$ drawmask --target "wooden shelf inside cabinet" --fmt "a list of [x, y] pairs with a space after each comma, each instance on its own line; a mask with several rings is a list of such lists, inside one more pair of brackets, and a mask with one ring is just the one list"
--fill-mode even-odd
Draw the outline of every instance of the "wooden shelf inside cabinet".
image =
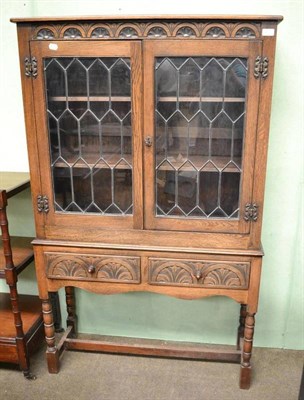
[[[245, 102], [245, 98], [241, 97], [211, 97], [189, 96], [160, 96], [162, 97], [157, 97], [156, 101], [163, 102], [177, 102], [175, 101], [184, 102], [204, 102], [208, 103], [213, 102]], [[53, 96], [49, 97], [49, 101], [67, 102], [110, 102], [108, 101], [117, 102], [131, 102], [131, 96], [115, 96], [111, 97], [107, 96]]]
[[9, 293], [0, 293], [0, 362], [17, 364], [23, 372], [25, 377], [30, 379], [35, 378], [29, 371], [29, 356], [36, 348], [39, 343], [42, 343], [43, 335], [43, 327], [41, 307], [41, 302], [38, 296], [32, 295], [18, 295], [17, 286], [17, 275], [27, 267], [34, 259], [33, 251], [31, 243], [32, 238], [26, 237], [10, 237], [8, 227], [8, 222], [6, 210], [8, 199], [29, 187], [29, 174], [25, 173], [0, 172], [0, 213], [2, 238], [0, 248], [0, 278], [5, 279], [9, 289]]
[[130, 102], [132, 97], [128, 96], [111, 96], [113, 97], [107, 96], [51, 96], [53, 97], [49, 97], [49, 101], [53, 101], [64, 102], [68, 101], [69, 102], [88, 102], [86, 101], [95, 102], [111, 102], [109, 101], [116, 102]]
[[234, 103], [245, 102], [245, 98], [241, 97], [210, 97], [190, 96], [159, 96], [161, 97], [157, 97], [157, 101], [160, 102], [178, 102], [176, 101], [183, 102], [204, 102], [202, 103], [225, 102]]

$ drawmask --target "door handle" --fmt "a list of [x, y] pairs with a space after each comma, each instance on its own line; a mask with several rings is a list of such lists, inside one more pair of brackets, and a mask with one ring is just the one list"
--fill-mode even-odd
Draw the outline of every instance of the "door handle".
[[146, 138], [145, 136], [144, 142], [147, 147], [151, 147], [152, 145], [152, 140], [151, 136], [147, 136]]

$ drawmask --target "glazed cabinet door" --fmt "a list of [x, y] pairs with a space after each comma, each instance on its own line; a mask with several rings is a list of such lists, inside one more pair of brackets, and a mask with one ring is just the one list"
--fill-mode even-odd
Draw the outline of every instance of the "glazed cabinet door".
[[261, 41], [203, 40], [171, 40], [147, 41], [144, 45], [144, 120], [145, 228], [152, 229], [248, 233], [251, 225], [243, 218], [246, 204], [251, 202], [252, 196], [259, 90], [259, 80], [254, 77], [255, 58], [261, 53]]
[[33, 81], [33, 86], [41, 182], [42, 188], [41, 196], [48, 196], [49, 209], [45, 216], [46, 235], [51, 235], [56, 226], [56, 237], [64, 236], [64, 227], [99, 228], [142, 228], [142, 177], [141, 138], [141, 43], [136, 41], [113, 42], [58, 42], [39, 42], [31, 41], [31, 55], [37, 59], [38, 75]]

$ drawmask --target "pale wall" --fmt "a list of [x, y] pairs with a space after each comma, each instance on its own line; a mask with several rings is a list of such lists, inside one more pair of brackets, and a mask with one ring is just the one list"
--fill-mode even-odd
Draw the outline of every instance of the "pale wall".
[[[266, 191], [263, 236], [263, 243], [266, 255], [264, 259], [260, 297], [260, 306], [256, 324], [255, 345], [262, 346], [298, 349], [303, 348], [303, 254], [300, 250], [303, 246], [302, 225], [303, 208], [301, 201], [303, 170], [303, 25], [300, 20], [303, 13], [302, 1], [219, 1], [209, 2], [189, 0], [185, 2], [171, 1], [36, 1], [10, 1], [1, 2], [1, 97], [0, 170], [27, 171], [28, 167], [23, 117], [15, 25], [9, 23], [9, 17], [33, 16], [106, 14], [169, 14], [173, 12], [179, 14], [281, 14], [285, 17], [278, 29], [277, 49]], [[80, 320], [80, 330], [89, 332], [181, 340], [234, 343], [237, 323], [239, 306], [231, 300], [223, 298], [214, 298], [192, 301], [184, 301], [158, 295], [143, 293], [108, 296], [100, 296], [78, 291], [77, 304]], [[34, 233], [29, 191], [10, 201], [11, 231], [25, 235]], [[25, 292], [37, 292], [33, 268], [20, 276], [20, 288]]]

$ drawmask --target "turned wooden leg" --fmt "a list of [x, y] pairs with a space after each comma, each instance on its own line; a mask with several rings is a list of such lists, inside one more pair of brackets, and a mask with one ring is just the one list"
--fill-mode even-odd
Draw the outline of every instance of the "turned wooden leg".
[[255, 314], [247, 312], [245, 322], [244, 337], [242, 353], [241, 367], [240, 376], [240, 389], [250, 389], [251, 371], [251, 362], [250, 364], [251, 356], [254, 330], [255, 318]]
[[246, 304], [241, 304], [240, 310], [239, 323], [237, 338], [237, 350], [240, 350], [240, 342], [244, 335], [245, 320], [246, 316], [247, 308]]
[[77, 317], [76, 312], [75, 295], [75, 291], [74, 287], [73, 287], [67, 286], [69, 287], [65, 287], [66, 298], [67, 314], [68, 312], [67, 321], [67, 327], [71, 326], [72, 327], [72, 331], [71, 332], [73, 336], [75, 336], [77, 332]]
[[51, 303], [49, 299], [44, 299], [46, 300], [42, 300], [42, 310], [44, 323], [45, 335], [47, 346], [46, 356], [47, 356], [48, 369], [50, 373], [59, 373], [59, 354], [58, 350], [56, 346], [54, 324]]
[[26, 346], [26, 341], [24, 336], [22, 320], [20, 310], [19, 308], [18, 295], [16, 284], [8, 286], [10, 287], [10, 298], [12, 306], [12, 309], [16, 331], [16, 344], [18, 355], [20, 369], [21, 369], [26, 379], [33, 380], [37, 377], [30, 372], [30, 365], [29, 358]]

